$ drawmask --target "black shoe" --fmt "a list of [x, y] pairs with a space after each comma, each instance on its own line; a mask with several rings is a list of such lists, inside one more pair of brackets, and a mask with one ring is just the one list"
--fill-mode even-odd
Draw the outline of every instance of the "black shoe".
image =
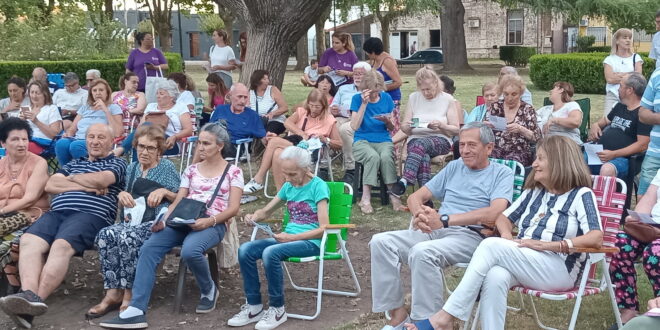
[[354, 169], [348, 169], [347, 171], [346, 169], [344, 176], [341, 181], [345, 182], [346, 183], [352, 184], [354, 179], [355, 171]]
[[47, 313], [48, 307], [39, 296], [29, 290], [27, 290], [22, 292], [4, 297], [0, 304], [3, 310], [9, 314], [38, 316]]
[[398, 181], [393, 184], [391, 190], [390, 188], [390, 192], [394, 195], [398, 197], [400, 197], [405, 194], [407, 187], [402, 181]]

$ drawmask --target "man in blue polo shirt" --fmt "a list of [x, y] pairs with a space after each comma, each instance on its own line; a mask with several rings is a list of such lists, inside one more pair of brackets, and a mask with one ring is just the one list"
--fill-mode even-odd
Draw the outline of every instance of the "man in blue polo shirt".
[[232, 146], [223, 152], [225, 157], [233, 157], [236, 152], [235, 144], [237, 140], [248, 138], [262, 138], [267, 134], [260, 117], [257, 112], [246, 106], [249, 101], [248, 89], [243, 83], [235, 83], [230, 90], [230, 96], [231, 104], [220, 105], [216, 107], [210, 118], [210, 122], [215, 122], [219, 120], [226, 121], [228, 131], [232, 142]]
[[638, 189], [638, 196], [644, 195], [651, 182], [660, 168], [660, 70], [655, 70], [649, 79], [646, 89], [641, 100], [641, 107], [639, 111], [639, 120], [643, 123], [650, 125], [654, 125], [650, 135], [650, 142], [642, 166], [640, 177], [640, 181]]
[[115, 222], [118, 194], [125, 187], [125, 178], [126, 162], [110, 153], [114, 136], [110, 127], [104, 124], [94, 124], [87, 130], [86, 145], [89, 152], [88, 158], [83, 158], [69, 162], [48, 180], [45, 189], [48, 193], [55, 195], [51, 203], [51, 210], [43, 214], [26, 232], [20, 239], [21, 253], [19, 264], [22, 292], [0, 299], [0, 308], [11, 317], [18, 326], [30, 328], [34, 316], [45, 314], [48, 308], [44, 301], [64, 280], [71, 257], [93, 247], [95, 237], [100, 229]]

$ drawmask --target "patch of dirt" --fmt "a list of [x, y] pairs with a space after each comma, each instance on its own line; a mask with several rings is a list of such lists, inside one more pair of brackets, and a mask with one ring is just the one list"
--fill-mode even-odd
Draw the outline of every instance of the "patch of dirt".
[[[208, 314], [195, 314], [194, 309], [198, 301], [199, 293], [194, 278], [189, 271], [186, 277], [186, 285], [181, 314], [173, 314], [173, 305], [178, 267], [178, 258], [169, 254], [158, 273], [147, 316], [151, 329], [229, 329], [226, 323], [229, 318], [238, 312], [244, 301], [241, 276], [238, 267], [220, 270], [220, 296], [216, 310]], [[35, 319], [33, 329], [98, 329], [98, 319], [90, 322], [85, 320], [84, 315], [88, 309], [99, 302], [104, 294], [102, 278], [99, 272], [98, 257], [96, 253], [88, 253], [82, 258], [73, 258], [64, 284], [46, 301], [49, 307], [48, 313]], [[361, 294], [356, 298], [327, 295], [323, 295], [321, 315], [314, 321], [307, 321], [290, 319], [279, 328], [286, 329], [329, 329], [341, 326], [366, 317], [375, 318], [368, 314], [371, 310], [370, 257], [368, 242], [376, 230], [367, 228], [359, 228], [349, 232], [348, 247], [350, 256], [362, 289]], [[313, 314], [316, 303], [316, 294], [297, 291], [292, 287], [285, 276], [285, 293], [287, 312]], [[324, 288], [344, 290], [352, 290], [350, 275], [344, 261], [327, 261], [325, 265]], [[318, 263], [290, 264], [293, 279], [305, 286], [315, 286], [318, 272]], [[12, 329], [17, 328], [5, 314], [0, 313], [0, 329]], [[240, 222], [241, 241], [248, 240], [251, 231]], [[267, 302], [267, 283], [260, 267], [263, 300]], [[118, 312], [112, 312], [102, 319], [115, 317]], [[404, 283], [409, 283], [409, 276], [405, 272]], [[233, 329], [253, 329], [253, 325]]]

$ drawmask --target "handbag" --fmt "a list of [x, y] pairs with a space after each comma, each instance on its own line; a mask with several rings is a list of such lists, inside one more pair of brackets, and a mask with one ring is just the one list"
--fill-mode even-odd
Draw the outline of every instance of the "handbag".
[[[31, 224], [33, 219], [27, 214], [23, 212], [17, 211], [6, 213], [0, 216], [0, 237], [3, 237], [14, 232]], [[8, 204], [11, 191], [15, 186], [19, 186], [19, 183], [15, 183], [10, 186], [9, 191], [4, 202], [5, 207]]]
[[161, 81], [166, 81], [160, 68], [158, 70], [156, 73], [156, 76], [147, 76], [148, 72], [145, 62], [144, 69], [146, 79], [145, 84], [145, 92], [146, 100], [147, 104], [156, 102], [156, 85]]
[[144, 122], [150, 122], [152, 125], [160, 127], [165, 132], [169, 124], [170, 120], [165, 111], [157, 111], [155, 112], [150, 112], [144, 116]]
[[650, 243], [657, 239], [660, 239], [660, 228], [656, 226], [649, 224], [638, 222], [626, 222], [624, 225], [624, 232], [628, 234], [638, 241], [644, 243]]
[[[140, 197], [144, 197], [145, 199], [154, 191], [161, 188], [165, 187], [159, 183], [152, 180], [147, 179], [140, 177], [136, 179], [137, 173], [137, 166], [136, 166], [130, 177], [128, 182], [133, 182], [129, 190], [133, 198], [136, 199]], [[142, 223], [143, 223], [155, 220], [156, 214], [156, 208], [150, 207], [147, 205], [142, 218]]]
[[174, 222], [172, 220], [177, 217], [183, 219], [197, 219], [209, 216], [206, 212], [211, 206], [215, 200], [226, 175], [230, 166], [229, 162], [226, 166], [213, 194], [207, 203], [202, 202], [187, 198], [182, 198], [166, 220], [166, 223], [169, 227], [180, 230], [190, 230], [190, 226], [186, 224]]

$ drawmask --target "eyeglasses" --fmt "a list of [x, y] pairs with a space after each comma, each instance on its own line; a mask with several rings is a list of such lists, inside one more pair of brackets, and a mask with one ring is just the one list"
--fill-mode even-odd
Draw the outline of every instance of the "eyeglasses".
[[94, 81], [93, 77], [92, 79], [86, 79], [87, 83], [88, 82]]
[[78, 84], [79, 83], [76, 83], [72, 84], [66, 84], [65, 87], [69, 88], [73, 88], [77, 86]]
[[157, 147], [153, 146], [148, 146], [141, 144], [137, 144], [137, 148], [139, 152], [146, 150], [149, 153], [153, 153], [157, 151], [158, 149]]
[[319, 104], [315, 105], [313, 104], [309, 104], [310, 109], [322, 109], [323, 107], [323, 105]]

